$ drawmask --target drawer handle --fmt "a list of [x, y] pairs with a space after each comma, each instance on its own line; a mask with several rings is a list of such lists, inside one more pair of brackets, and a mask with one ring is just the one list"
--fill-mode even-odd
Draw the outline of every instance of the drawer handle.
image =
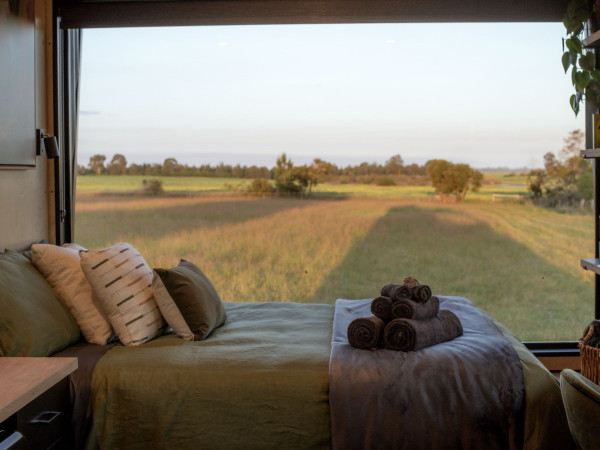
[[61, 414], [61, 412], [59, 411], [44, 411], [34, 418], [30, 423], [49, 424]]

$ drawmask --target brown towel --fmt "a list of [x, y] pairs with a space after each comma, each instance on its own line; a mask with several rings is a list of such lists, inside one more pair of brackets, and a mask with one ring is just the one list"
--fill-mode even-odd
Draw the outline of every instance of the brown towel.
[[395, 319], [388, 323], [385, 328], [383, 337], [384, 347], [391, 350], [410, 351], [414, 351], [453, 339], [463, 334], [463, 330], [460, 321], [456, 315], [448, 310], [440, 310], [437, 316], [427, 319], [421, 320], [403, 319]]
[[413, 290], [408, 286], [399, 284], [395, 284], [394, 286], [389, 289], [389, 296], [394, 302], [404, 298], [412, 298], [413, 294]]
[[432, 292], [429, 286], [423, 284], [419, 284], [413, 291], [413, 299], [418, 302], [422, 303], [426, 303], [432, 296]]
[[419, 303], [410, 299], [402, 299], [393, 303], [391, 307], [390, 314], [392, 319], [403, 318], [416, 320], [420, 320], [433, 317], [437, 315], [439, 311], [439, 300], [436, 296], [432, 296], [428, 302], [424, 303]]
[[390, 295], [390, 289], [397, 285], [394, 283], [391, 283], [384, 285], [381, 289], [380, 295], [386, 297], [391, 298]]
[[361, 349], [375, 349], [380, 347], [384, 328], [385, 328], [385, 323], [382, 319], [372, 316], [368, 317], [358, 318], [353, 320], [348, 327], [347, 333], [349, 342], [353, 347]]
[[387, 297], [383, 296], [379, 296], [374, 299], [371, 303], [371, 312], [377, 317], [387, 322], [387, 321], [391, 320], [391, 308], [393, 303], [391, 299]]

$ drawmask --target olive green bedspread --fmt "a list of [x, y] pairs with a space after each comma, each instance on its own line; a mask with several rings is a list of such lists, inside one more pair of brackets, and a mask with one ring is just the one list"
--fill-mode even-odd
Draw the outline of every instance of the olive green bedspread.
[[164, 336], [138, 347], [116, 347], [102, 357], [95, 368], [92, 381], [90, 405], [93, 415], [92, 427], [86, 448], [121, 449], [236, 449], [281, 449], [326, 448], [330, 446], [330, 426], [328, 396], [328, 369], [331, 341], [333, 306], [286, 303], [226, 303], [227, 321], [204, 341], [185, 341], [175, 336]]
[[[329, 305], [286, 303], [226, 303], [227, 322], [204, 341], [196, 342], [185, 341], [173, 335], [163, 336], [139, 347], [115, 347], [100, 359], [93, 373], [89, 410], [93, 417], [86, 448], [119, 449], [276, 449], [329, 448], [331, 444], [328, 374], [334, 307]], [[557, 381], [507, 329], [495, 323], [516, 350], [523, 365], [525, 392], [524, 449], [567, 449], [572, 446]]]

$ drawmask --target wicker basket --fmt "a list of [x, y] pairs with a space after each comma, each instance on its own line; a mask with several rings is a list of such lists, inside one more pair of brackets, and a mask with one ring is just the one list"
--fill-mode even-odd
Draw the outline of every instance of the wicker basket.
[[581, 374], [596, 384], [600, 386], [600, 349], [598, 348], [587, 345], [588, 342], [593, 334], [594, 328], [594, 324], [589, 324], [584, 331], [583, 336], [579, 341], [580, 356], [581, 364]]

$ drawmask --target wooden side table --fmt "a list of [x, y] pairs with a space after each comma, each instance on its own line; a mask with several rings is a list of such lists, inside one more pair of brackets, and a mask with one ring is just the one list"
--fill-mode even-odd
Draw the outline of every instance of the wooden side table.
[[1, 357], [0, 362], [0, 436], [4, 438], [17, 431], [23, 435], [30, 449], [49, 449], [68, 448], [70, 444], [69, 430], [70, 412], [68, 375], [78, 368], [77, 358]]

